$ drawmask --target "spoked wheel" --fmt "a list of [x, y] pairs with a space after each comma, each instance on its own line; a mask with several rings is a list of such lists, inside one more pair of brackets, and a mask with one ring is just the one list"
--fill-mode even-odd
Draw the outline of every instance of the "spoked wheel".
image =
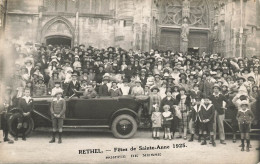
[[130, 138], [136, 133], [137, 129], [137, 125], [136, 121], [132, 116], [128, 115], [118, 115], [114, 120], [112, 124], [112, 131], [114, 136], [118, 138], [127, 139], [125, 138]]
[[[9, 132], [10, 134], [14, 136], [16, 133], [17, 132], [18, 118], [21, 115], [19, 114], [14, 114], [10, 116], [8, 120]], [[34, 128], [34, 123], [32, 119], [33, 118], [29, 118], [25, 120], [25, 122], [27, 125], [27, 127], [25, 131], [25, 135], [27, 136], [31, 133]]]

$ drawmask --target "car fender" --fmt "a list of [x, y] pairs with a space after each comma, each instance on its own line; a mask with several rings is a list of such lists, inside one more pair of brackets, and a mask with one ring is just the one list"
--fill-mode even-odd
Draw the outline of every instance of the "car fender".
[[121, 109], [120, 109], [113, 113], [111, 117], [110, 118], [109, 124], [111, 127], [112, 121], [113, 123], [114, 118], [121, 114], [128, 114], [132, 116], [136, 119], [135, 117], [138, 117], [138, 114], [134, 111], [128, 108], [123, 108]]

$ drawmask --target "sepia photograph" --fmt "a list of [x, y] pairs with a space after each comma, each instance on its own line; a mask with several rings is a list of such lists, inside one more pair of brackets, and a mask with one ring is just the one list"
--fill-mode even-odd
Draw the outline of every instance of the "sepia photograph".
[[0, 164], [85, 164], [90, 163], [133, 164], [151, 164], [155, 163], [172, 164], [260, 164], [260, 0], [0, 0]]

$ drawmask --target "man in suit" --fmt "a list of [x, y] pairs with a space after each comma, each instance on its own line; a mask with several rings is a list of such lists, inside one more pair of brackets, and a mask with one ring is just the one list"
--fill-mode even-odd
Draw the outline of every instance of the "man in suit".
[[72, 80], [69, 84], [67, 88], [66, 95], [67, 96], [71, 96], [75, 93], [74, 92], [73, 90], [77, 90], [78, 92], [80, 88], [80, 84], [77, 79], [78, 77], [78, 75], [75, 71], [72, 75]]
[[107, 85], [108, 81], [108, 77], [104, 77], [103, 80], [103, 86], [102, 84], [99, 88], [99, 96], [109, 96], [108, 86]]
[[19, 132], [22, 133], [22, 138], [25, 142], [26, 139], [25, 134], [26, 130], [28, 127], [28, 123], [27, 123], [30, 118], [30, 114], [33, 109], [33, 100], [30, 96], [30, 90], [29, 88], [25, 88], [24, 92], [24, 96], [19, 99], [18, 106], [21, 110], [20, 117], [19, 116], [18, 121], [17, 130], [15, 137], [16, 142], [18, 139], [18, 134]]
[[128, 81], [129, 83], [131, 78], [134, 74], [134, 70], [132, 69], [132, 65], [130, 64], [128, 64], [126, 69], [124, 70], [125, 78], [129, 80]]

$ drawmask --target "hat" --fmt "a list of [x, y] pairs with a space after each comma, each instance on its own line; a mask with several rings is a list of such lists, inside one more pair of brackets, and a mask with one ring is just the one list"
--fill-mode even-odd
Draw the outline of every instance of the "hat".
[[57, 80], [55, 80], [54, 83], [57, 84], [61, 84], [61, 81]]
[[83, 79], [82, 78], [81, 82], [87, 82], [87, 80]]
[[245, 82], [247, 80], [243, 77], [241, 76], [237, 78], [237, 81], [241, 79]]
[[242, 100], [240, 104], [240, 106], [245, 105], [249, 105], [248, 101], [246, 100]]
[[185, 91], [186, 92], [185, 88], [182, 87], [178, 90], [181, 91]]
[[64, 60], [65, 65], [66, 63], [70, 63], [70, 61], [68, 60]]
[[179, 76], [180, 78], [182, 75], [186, 77], [184, 78], [187, 78], [187, 75], [184, 73], [180, 73]]
[[213, 85], [212, 89], [216, 88], [220, 89], [220, 86], [218, 84], [214, 84], [214, 87]]
[[58, 71], [53, 71], [52, 75], [56, 74], [60, 74], [59, 73]]
[[117, 81], [112, 81], [112, 84], [115, 83], [117, 84]]
[[153, 76], [156, 77], [160, 77], [160, 75], [161, 74], [157, 73]]
[[153, 86], [150, 90], [151, 90], [152, 93], [154, 91], [152, 90], [157, 90], [158, 93], [160, 91], [158, 87], [157, 86]]
[[32, 64], [33, 63], [32, 60], [28, 59], [27, 60], [26, 59], [24, 63], [26, 64], [27, 63], [31, 63]]
[[135, 79], [135, 83], [141, 83], [141, 80], [137, 79], [136, 81]]
[[73, 72], [71, 76], [78, 76], [77, 72]]
[[103, 78], [110, 78], [110, 74], [109, 73], [105, 73], [103, 76]]
[[42, 81], [44, 81], [44, 78], [40, 76], [39, 77], [37, 80], [37, 82], [41, 80]]

